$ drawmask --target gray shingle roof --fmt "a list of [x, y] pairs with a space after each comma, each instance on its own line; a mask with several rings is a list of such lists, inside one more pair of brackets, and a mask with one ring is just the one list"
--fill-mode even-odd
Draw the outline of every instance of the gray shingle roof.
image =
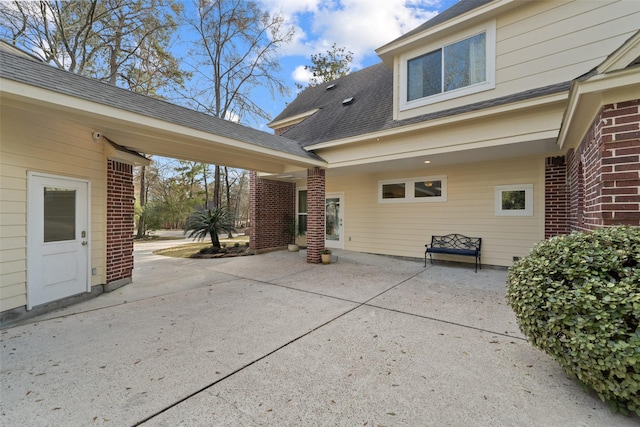
[[[393, 74], [382, 62], [372, 66], [350, 74], [337, 80], [306, 89], [276, 117], [275, 121], [305, 113], [314, 109], [321, 109], [282, 135], [299, 142], [304, 146], [335, 139], [367, 133], [374, 129], [378, 129], [392, 119]], [[353, 97], [353, 101], [346, 105], [342, 105], [344, 100]], [[325, 89], [331, 84], [335, 84], [334, 88], [330, 90]]]
[[[386, 130], [493, 107], [569, 90], [571, 82], [564, 82], [521, 92], [514, 94], [402, 120], [393, 121], [393, 74], [384, 64], [380, 63], [328, 83], [307, 89], [300, 94], [275, 120], [282, 120], [316, 109], [320, 110], [287, 131], [282, 135], [306, 146], [339, 139]], [[354, 96], [353, 104], [342, 105], [343, 99]], [[325, 90], [329, 84], [336, 84], [333, 90]]]
[[306, 151], [296, 144], [285, 138], [234, 123], [164, 101], [126, 90], [92, 79], [83, 77], [15, 53], [11, 53], [6, 49], [0, 48], [0, 77], [81, 99], [116, 108], [149, 117], [262, 147], [307, 158], [318, 159], [315, 155]]

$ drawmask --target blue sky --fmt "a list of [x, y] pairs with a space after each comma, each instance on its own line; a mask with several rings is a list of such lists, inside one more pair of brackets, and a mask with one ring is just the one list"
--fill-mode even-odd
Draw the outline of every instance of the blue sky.
[[[455, 4], [458, 0], [258, 0], [263, 9], [283, 15], [289, 24], [295, 26], [296, 32], [293, 42], [282, 48], [280, 79], [291, 88], [290, 96], [273, 100], [267, 93], [256, 93], [261, 106], [274, 117], [290, 102], [295, 98], [296, 93], [295, 86], [296, 82], [306, 85], [308, 77], [303, 69], [304, 65], [310, 65], [310, 55], [326, 52], [334, 43], [354, 53], [354, 60], [351, 67], [353, 71], [381, 62], [375, 53], [375, 49], [387, 43], [421, 24]], [[264, 122], [258, 126], [261, 130], [271, 131]]]

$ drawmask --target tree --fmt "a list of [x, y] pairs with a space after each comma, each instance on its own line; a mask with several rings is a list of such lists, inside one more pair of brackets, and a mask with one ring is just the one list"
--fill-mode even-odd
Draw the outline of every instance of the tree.
[[[293, 27], [285, 27], [284, 17], [278, 14], [272, 15], [260, 9], [256, 2], [244, 0], [197, 0], [194, 4], [196, 15], [185, 14], [184, 19], [198, 36], [194, 42], [195, 48], [190, 51], [190, 57], [194, 58], [194, 83], [188, 97], [194, 108], [222, 119], [248, 122], [271, 118], [268, 113], [253, 101], [251, 94], [255, 88], [268, 89], [272, 96], [285, 96], [289, 90], [276, 75], [280, 68], [277, 54], [280, 47], [292, 39], [294, 32]], [[222, 172], [219, 164], [214, 167], [213, 205], [217, 207], [222, 206]]]
[[[334, 80], [347, 75], [351, 71], [350, 66], [353, 59], [353, 52], [347, 51], [345, 47], [338, 47], [335, 42], [330, 49], [326, 51], [326, 55], [321, 53], [311, 55], [311, 59], [312, 65], [305, 65], [304, 69], [312, 72], [312, 77], [309, 82], [308, 86], [310, 87]], [[302, 86], [298, 84], [298, 88], [302, 90]]]
[[204, 240], [209, 235], [213, 248], [220, 249], [221, 247], [218, 235], [223, 232], [231, 233], [235, 231], [233, 219], [227, 208], [217, 207], [213, 209], [199, 209], [192, 213], [187, 219], [185, 223], [184, 230], [185, 234], [189, 233], [188, 237], [200, 240]]
[[158, 96], [159, 89], [183, 86], [186, 74], [178, 68], [178, 62], [166, 49], [177, 26], [174, 18], [181, 10], [181, 5], [173, 0], [87, 0], [67, 1], [43, 0], [38, 2], [27, 2], [17, 1], [0, 3], [0, 35], [39, 56], [45, 61], [61, 68], [142, 93]]

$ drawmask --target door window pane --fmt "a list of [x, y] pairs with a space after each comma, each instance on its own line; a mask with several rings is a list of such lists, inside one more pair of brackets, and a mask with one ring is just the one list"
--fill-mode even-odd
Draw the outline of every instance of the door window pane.
[[60, 188], [44, 187], [44, 242], [50, 242], [71, 240], [75, 240], [76, 233], [75, 229], [76, 221], [76, 190], [72, 190]]
[[326, 201], [325, 224], [326, 222], [326, 240], [331, 240], [340, 241], [340, 198], [327, 198]]

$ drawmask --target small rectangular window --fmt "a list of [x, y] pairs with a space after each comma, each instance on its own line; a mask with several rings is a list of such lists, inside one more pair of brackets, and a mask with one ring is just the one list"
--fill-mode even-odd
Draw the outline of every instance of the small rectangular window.
[[508, 185], [495, 187], [495, 214], [498, 216], [533, 216], [533, 184], [523, 184], [521, 185]]
[[405, 183], [393, 183], [389, 184], [384, 184], [382, 187], [382, 199], [400, 199], [405, 198]]
[[427, 181], [414, 182], [414, 197], [418, 198], [427, 197], [442, 197], [442, 180], [427, 180]]
[[447, 185], [446, 176], [439, 176], [435, 177], [429, 177], [407, 178], [392, 180], [379, 181], [379, 203], [419, 202], [442, 202], [446, 201], [447, 193]]

